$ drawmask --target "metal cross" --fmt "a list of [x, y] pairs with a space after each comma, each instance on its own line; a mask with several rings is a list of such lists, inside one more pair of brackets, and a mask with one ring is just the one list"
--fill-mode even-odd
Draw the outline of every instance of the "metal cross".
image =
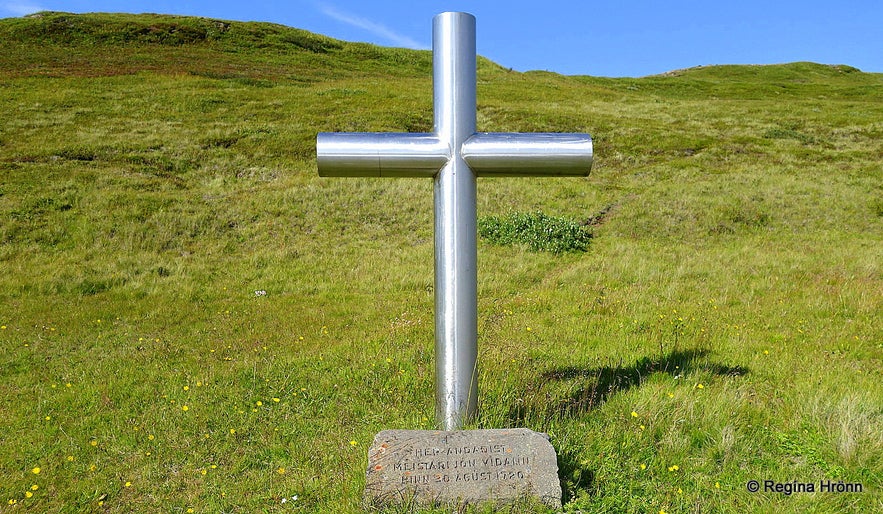
[[318, 174], [324, 177], [432, 177], [434, 184], [435, 323], [436, 366], [436, 414], [439, 424], [446, 430], [457, 429], [475, 415], [477, 399], [477, 257], [476, 176], [584, 176], [589, 174], [593, 157], [591, 137], [587, 134], [563, 133], [476, 133], [476, 55], [475, 18], [470, 13], [444, 12], [433, 18], [433, 67], [434, 133], [319, 133], [317, 139]]

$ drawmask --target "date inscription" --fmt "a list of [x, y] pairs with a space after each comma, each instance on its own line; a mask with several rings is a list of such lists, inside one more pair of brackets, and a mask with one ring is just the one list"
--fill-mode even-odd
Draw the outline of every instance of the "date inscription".
[[560, 487], [557, 476], [557, 463], [554, 451], [546, 435], [523, 429], [437, 432], [431, 431], [384, 431], [377, 435], [368, 455], [366, 495], [378, 501], [384, 501], [396, 498], [410, 498], [432, 502], [446, 499], [457, 502], [502, 501], [513, 500], [524, 495], [536, 495], [544, 502], [552, 506], [560, 505]]

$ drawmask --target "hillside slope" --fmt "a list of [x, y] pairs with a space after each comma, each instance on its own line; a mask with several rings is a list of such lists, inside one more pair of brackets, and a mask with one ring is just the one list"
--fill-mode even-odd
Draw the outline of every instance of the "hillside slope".
[[[155, 15], [45, 13], [0, 21], [0, 460], [2, 509], [48, 512], [361, 512], [366, 447], [385, 428], [434, 429], [432, 185], [421, 179], [321, 179], [315, 172], [315, 135], [321, 131], [427, 131], [432, 129], [431, 55], [424, 52], [344, 42], [277, 25]], [[883, 379], [883, 75], [809, 63], [751, 67], [706, 67], [639, 79], [569, 77], [546, 72], [516, 73], [480, 59], [477, 126], [481, 131], [585, 131], [594, 135], [596, 156], [592, 176], [576, 179], [480, 179], [478, 187], [479, 216], [540, 212], [573, 220], [594, 231], [587, 252], [554, 254], [479, 242], [479, 417], [473, 427], [526, 427], [549, 433], [558, 453], [567, 512], [874, 512], [883, 507]], [[828, 480], [864, 485], [863, 494], [748, 493], [748, 480], [812, 483]]]
[[0, 20], [0, 68], [8, 75], [44, 76], [97, 76], [134, 73], [140, 71], [205, 74], [216, 76], [246, 76], [254, 78], [282, 77], [298, 80], [351, 75], [362, 70], [390, 75], [424, 72], [432, 64], [429, 53], [377, 47], [368, 44], [343, 42], [295, 28], [266, 23], [239, 22], [169, 15], [91, 14], [78, 15], [54, 12], [44, 12], [26, 17]]

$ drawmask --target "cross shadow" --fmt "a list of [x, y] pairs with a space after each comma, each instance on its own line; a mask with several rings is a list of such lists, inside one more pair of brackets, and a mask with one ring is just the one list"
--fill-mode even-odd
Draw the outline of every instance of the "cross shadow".
[[579, 416], [599, 406], [612, 395], [640, 385], [643, 380], [654, 373], [665, 373], [675, 377], [699, 371], [720, 376], [741, 376], [748, 373], [748, 369], [741, 366], [727, 366], [707, 361], [707, 357], [710, 352], [704, 349], [675, 350], [660, 357], [643, 357], [631, 365], [606, 366], [591, 368], [568, 366], [553, 368], [540, 373], [534, 380], [528, 383], [518, 401], [510, 408], [509, 417], [512, 426], [522, 426], [531, 419], [570, 418]]
[[[562, 366], [543, 371], [530, 381], [510, 408], [509, 419], [513, 426], [542, 426], [542, 420], [578, 417], [600, 406], [613, 395], [638, 386], [653, 373], [665, 373], [675, 377], [684, 376], [696, 371], [721, 376], [742, 376], [748, 373], [748, 369], [742, 366], [727, 366], [708, 361], [709, 351], [704, 349], [686, 350], [676, 350], [659, 357], [644, 357], [630, 365], [623, 364], [595, 367]], [[558, 453], [559, 477], [561, 481], [564, 503], [568, 501], [579, 491], [585, 491], [590, 494], [599, 487], [595, 482], [595, 472], [580, 460], [579, 456], [562, 451]]]

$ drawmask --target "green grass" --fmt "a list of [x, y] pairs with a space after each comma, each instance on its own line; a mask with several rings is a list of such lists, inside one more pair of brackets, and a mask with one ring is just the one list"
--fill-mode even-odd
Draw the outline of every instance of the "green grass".
[[[433, 428], [432, 195], [430, 182], [417, 179], [319, 179], [314, 165], [314, 135], [320, 131], [431, 131], [430, 53], [336, 41], [286, 27], [179, 17], [54, 14], [0, 21], [0, 490], [1, 512], [359, 512], [368, 444], [383, 428]], [[483, 59], [479, 64], [478, 120], [481, 131], [587, 131], [595, 136], [594, 174], [580, 179], [481, 179], [478, 190], [481, 217], [529, 211], [593, 226], [585, 253], [530, 252], [525, 246], [479, 245], [480, 428], [523, 426], [549, 433], [558, 452], [566, 512], [871, 512], [883, 508], [883, 202], [883, 75], [809, 63], [756, 67], [707, 67], [640, 79], [612, 79], [509, 72]], [[863, 484], [864, 493], [748, 493], [750, 479], [809, 482], [827, 479]]]

